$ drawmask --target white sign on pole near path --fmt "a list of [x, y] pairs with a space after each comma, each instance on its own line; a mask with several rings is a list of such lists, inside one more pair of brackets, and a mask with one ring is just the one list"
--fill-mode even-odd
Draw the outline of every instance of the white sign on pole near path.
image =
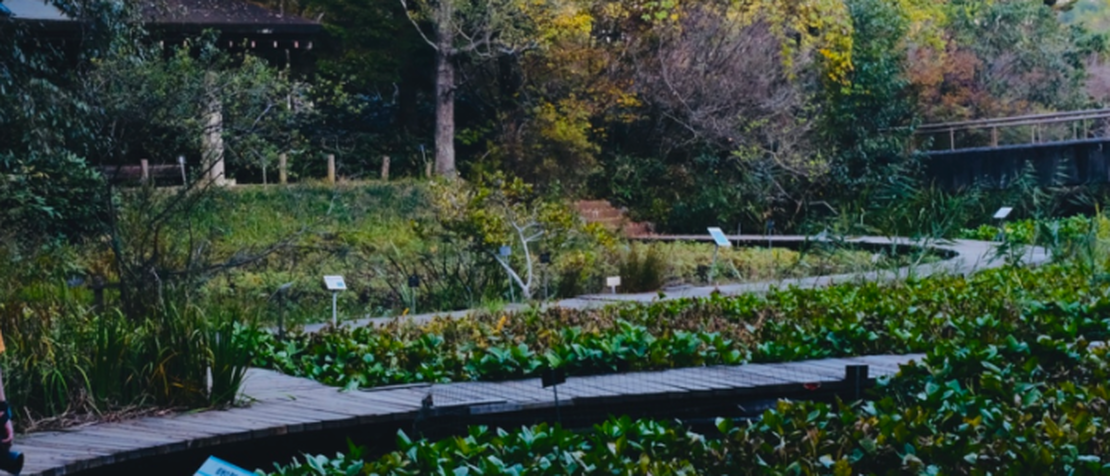
[[255, 476], [255, 473], [245, 470], [220, 459], [215, 457], [210, 456], [201, 467], [197, 471], [193, 476]]
[[324, 276], [325, 284], [328, 290], [333, 291], [341, 291], [347, 289], [343, 276]]
[[710, 227], [706, 229], [712, 237], [717, 246], [724, 247], [731, 247], [731, 243], [723, 232], [721, 228], [717, 227]]
[[1012, 207], [1002, 207], [997, 211], [993, 217], [995, 219], [1003, 219], [1007, 218], [1012, 211]]
[[606, 285], [609, 287], [616, 287], [621, 285], [621, 277], [619, 276], [613, 276], [611, 277], [607, 277], [606, 280]]

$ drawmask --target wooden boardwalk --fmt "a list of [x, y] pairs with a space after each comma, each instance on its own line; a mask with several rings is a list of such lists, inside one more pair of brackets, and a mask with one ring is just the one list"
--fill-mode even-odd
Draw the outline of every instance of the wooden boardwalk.
[[[63, 431], [35, 433], [18, 437], [16, 449], [26, 453], [25, 475], [65, 475], [125, 462], [150, 459], [152, 466], [158, 457], [230, 444], [264, 440], [278, 436], [348, 428], [391, 422], [411, 421], [437, 412], [468, 415], [474, 417], [554, 408], [553, 390], [542, 388], [539, 379], [502, 382], [469, 382], [428, 385], [407, 385], [346, 392], [306, 379], [287, 376], [268, 370], [250, 369], [243, 392], [252, 403], [246, 407], [99, 424]], [[871, 378], [896, 374], [900, 365], [922, 358], [920, 354], [827, 359], [789, 363], [704, 367], [571, 378], [557, 388], [564, 414], [585, 407], [632, 402], [671, 402], [708, 396], [719, 398], [773, 398], [819, 387], [847, 389], [846, 366], [867, 365]], [[275, 459], [293, 455], [275, 455]]]

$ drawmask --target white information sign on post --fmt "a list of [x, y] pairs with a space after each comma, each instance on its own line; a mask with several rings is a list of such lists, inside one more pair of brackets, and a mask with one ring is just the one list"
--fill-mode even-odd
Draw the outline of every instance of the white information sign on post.
[[616, 287], [621, 285], [621, 276], [612, 276], [606, 278], [606, 285], [611, 288], [612, 293], [616, 295]]
[[255, 473], [246, 470], [226, 462], [216, 457], [210, 456], [205, 462], [197, 471], [193, 476], [254, 476]]
[[731, 247], [731, 243], [724, 233], [721, 228], [717, 227], [711, 227], [706, 228], [713, 239], [716, 245], [722, 247]]
[[1012, 211], [1012, 207], [1002, 207], [994, 214], [993, 218], [1001, 220], [1007, 218]]
[[718, 252], [721, 247], [731, 247], [731, 243], [723, 232], [721, 228], [717, 227], [708, 227], [707, 230], [713, 239], [716, 246], [714, 250], [713, 261], [710, 270], [710, 276], [706, 276], [710, 282], [713, 282], [712, 275], [716, 267], [717, 258]]
[[347, 289], [343, 276], [333, 275], [324, 276], [325, 287], [333, 293], [333, 326], [337, 327], [337, 298], [339, 291], [343, 291]]
[[331, 275], [333, 276], [324, 276], [324, 281], [327, 289], [331, 291], [338, 291], [347, 290], [347, 288], [343, 276]]

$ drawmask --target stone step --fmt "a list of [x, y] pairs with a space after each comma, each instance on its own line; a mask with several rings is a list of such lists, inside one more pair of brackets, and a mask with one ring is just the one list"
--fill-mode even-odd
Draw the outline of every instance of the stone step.
[[583, 200], [575, 203], [575, 208], [587, 223], [596, 223], [613, 231], [620, 231], [624, 235], [630, 237], [650, 234], [651, 224], [631, 222], [622, 210], [615, 207], [606, 200]]

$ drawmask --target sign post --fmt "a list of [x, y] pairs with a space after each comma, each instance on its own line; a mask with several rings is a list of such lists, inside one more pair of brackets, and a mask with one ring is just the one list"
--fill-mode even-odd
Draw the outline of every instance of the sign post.
[[1000, 241], [1004, 242], [1006, 241], [1006, 237], [1004, 224], [1006, 219], [1012, 211], [1012, 207], [1001, 207], [993, 216], [994, 219], [998, 220], [999, 234]]
[[284, 341], [284, 320], [286, 313], [288, 295], [293, 284], [293, 281], [280, 285], [274, 294], [277, 298], [281, 309], [280, 308], [278, 327], [278, 341]]
[[187, 180], [185, 164], [185, 155], [179, 155], [177, 159], [180, 169], [183, 182], [181, 186], [186, 187], [187, 185]]
[[606, 285], [611, 288], [612, 294], [616, 294], [616, 288], [621, 285], [621, 277], [619, 276], [606, 277]]
[[541, 375], [541, 383], [543, 388], [551, 387], [553, 389], [554, 399], [556, 410], [557, 421], [561, 424], [561, 413], [557, 388], [559, 384], [565, 383], [566, 379], [565, 369], [561, 368], [548, 368], [550, 369], [545, 369]]
[[548, 290], [548, 269], [551, 262], [551, 256], [550, 252], [544, 251], [539, 256], [539, 260], [543, 267], [542, 277], [544, 286], [544, 299], [545, 301], [549, 299]]
[[774, 220], [773, 219], [766, 221], [766, 229], [768, 244], [768, 249], [772, 248], [772, 236], [774, 228]]
[[731, 247], [731, 243], [720, 227], [709, 227], [707, 230], [713, 239], [715, 244], [713, 259], [711, 267], [709, 271], [709, 281], [712, 282], [715, 277], [716, 266], [719, 249], [723, 247], [727, 248]]
[[332, 291], [333, 297], [332, 301], [333, 307], [333, 327], [337, 327], [337, 298], [339, 291], [343, 291], [347, 289], [343, 276], [333, 275], [324, 276], [324, 280], [327, 290]]
[[417, 301], [416, 290], [420, 284], [420, 278], [418, 274], [413, 274], [408, 277], [408, 286], [412, 295], [411, 310], [411, 314], [416, 315], [416, 305]]
[[[504, 245], [499, 248], [499, 255], [505, 259], [506, 264], [508, 264], [508, 259], [511, 254], [511, 246]], [[511, 274], [507, 272], [507, 276], [508, 284], [510, 295], [510, 302], [515, 302], [515, 295], [513, 287], [512, 278]]]

